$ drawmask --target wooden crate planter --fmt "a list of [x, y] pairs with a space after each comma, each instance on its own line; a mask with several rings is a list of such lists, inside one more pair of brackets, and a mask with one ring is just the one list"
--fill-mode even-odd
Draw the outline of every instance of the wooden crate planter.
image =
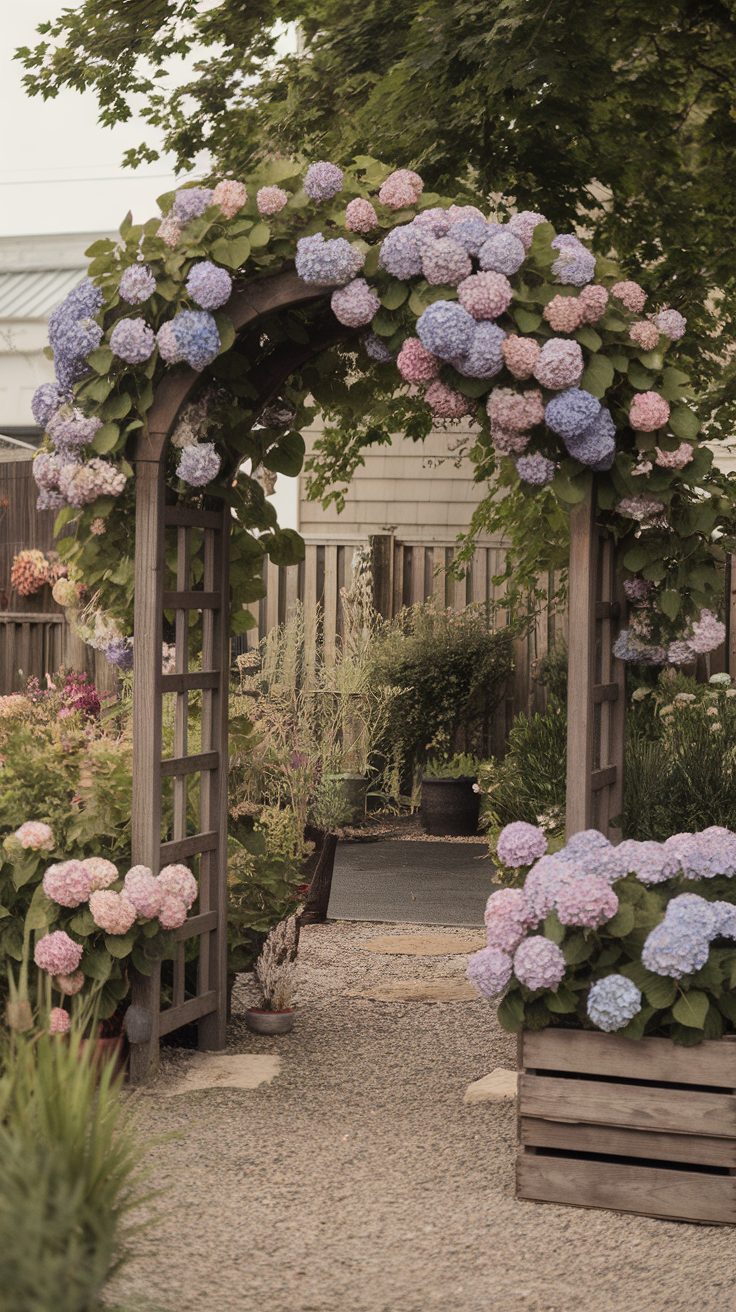
[[517, 1163], [517, 1194], [518, 1198], [603, 1208], [695, 1222], [736, 1223], [736, 1043], [732, 1038], [683, 1049], [667, 1039], [650, 1038], [637, 1042], [619, 1036], [550, 1028], [538, 1033], [524, 1032], [519, 1043], [519, 1147]]

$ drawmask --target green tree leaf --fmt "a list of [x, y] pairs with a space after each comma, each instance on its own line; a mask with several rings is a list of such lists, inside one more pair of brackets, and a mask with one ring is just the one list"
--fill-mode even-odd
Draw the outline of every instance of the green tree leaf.
[[709, 1005], [709, 999], [707, 994], [699, 990], [691, 989], [679, 997], [672, 1008], [673, 1018], [680, 1024], [689, 1028], [703, 1029]]

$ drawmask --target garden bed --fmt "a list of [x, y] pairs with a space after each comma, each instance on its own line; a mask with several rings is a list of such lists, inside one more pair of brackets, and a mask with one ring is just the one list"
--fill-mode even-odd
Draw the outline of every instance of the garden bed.
[[524, 1199], [562, 1203], [699, 1222], [736, 1223], [736, 1042], [732, 1037], [682, 1048], [665, 1038], [628, 1039], [615, 1035], [549, 1028], [541, 1033], [522, 1032], [519, 1044], [519, 1148], [517, 1162], [517, 1196]]

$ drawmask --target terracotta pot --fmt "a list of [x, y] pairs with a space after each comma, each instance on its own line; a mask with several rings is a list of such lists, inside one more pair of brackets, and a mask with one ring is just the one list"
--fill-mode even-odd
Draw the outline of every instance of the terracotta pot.
[[264, 1035], [274, 1035], [285, 1034], [293, 1030], [294, 1020], [294, 1009], [287, 1009], [280, 1011], [275, 1011], [259, 1008], [248, 1008], [245, 1013], [246, 1025], [252, 1031]]

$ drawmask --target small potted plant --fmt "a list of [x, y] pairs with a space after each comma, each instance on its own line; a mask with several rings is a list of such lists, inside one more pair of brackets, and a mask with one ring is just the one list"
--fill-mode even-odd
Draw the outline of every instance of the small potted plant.
[[246, 1013], [246, 1025], [254, 1032], [266, 1035], [286, 1034], [292, 1030], [294, 1021], [293, 1001], [296, 989], [296, 957], [298, 948], [299, 924], [296, 916], [292, 916], [274, 927], [264, 944], [255, 966], [254, 973], [262, 995], [262, 1006], [247, 1008]]
[[425, 765], [422, 774], [420, 815], [423, 827], [428, 834], [435, 836], [468, 836], [477, 833], [480, 804], [480, 793], [477, 787], [478, 761], [472, 755], [458, 754], [451, 757], [446, 756], [430, 758]]

